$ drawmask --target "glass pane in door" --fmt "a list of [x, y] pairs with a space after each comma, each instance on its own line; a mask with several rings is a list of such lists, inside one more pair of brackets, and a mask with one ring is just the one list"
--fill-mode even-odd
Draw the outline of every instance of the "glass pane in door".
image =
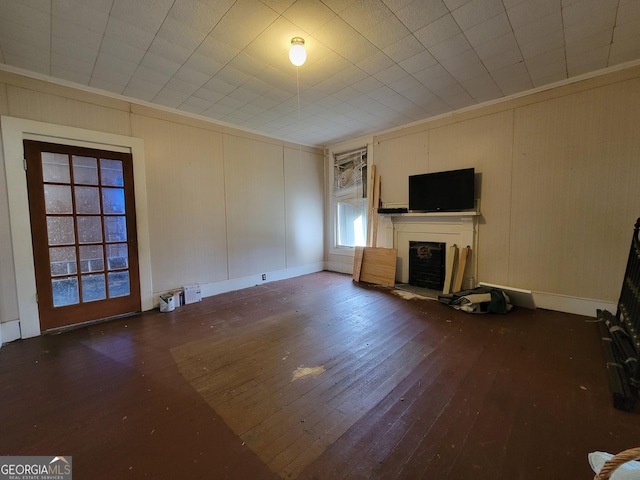
[[108, 269], [112, 270], [128, 268], [128, 247], [126, 243], [119, 243], [115, 244], [110, 244], [106, 246], [107, 255], [107, 259]]
[[130, 291], [129, 276], [129, 271], [118, 271], [116, 272], [108, 272], [109, 296], [112, 297], [116, 297], [129, 295]]
[[89, 274], [87, 275], [82, 275], [82, 298], [83, 302], [88, 302], [98, 300], [106, 299], [106, 293], [105, 278], [104, 274]]
[[78, 281], [77, 277], [69, 277], [65, 278], [56, 278], [52, 279], [53, 303], [54, 307], [58, 307], [76, 304], [79, 303]]
[[83, 187], [75, 186], [74, 190], [76, 205], [76, 214], [99, 214], [101, 210], [100, 203], [99, 189], [96, 187]]
[[42, 157], [42, 162], [43, 182], [70, 183], [69, 159], [67, 155], [63, 154], [46, 152], [42, 152], [41, 159]]
[[50, 266], [51, 270], [51, 276], [56, 276], [73, 275], [77, 273], [76, 258], [76, 252], [75, 247], [53, 247], [49, 249]]
[[84, 245], [79, 247], [81, 273], [99, 272], [104, 271], [104, 264], [103, 249], [102, 245]]
[[50, 184], [45, 186], [44, 192], [45, 194], [45, 210], [47, 214], [69, 214], [73, 213], [73, 207], [71, 193], [71, 187], [68, 185]]
[[98, 185], [98, 176], [97, 159], [93, 157], [86, 157], [74, 155], [72, 158], [73, 164], [74, 183], [77, 184], [94, 185]]
[[104, 212], [106, 215], [115, 214], [125, 214], [125, 205], [124, 188], [102, 188], [102, 196]]
[[82, 244], [89, 243], [97, 243], [102, 242], [102, 230], [101, 217], [97, 216], [77, 216], [78, 230], [78, 242]]
[[109, 186], [124, 187], [124, 178], [122, 161], [118, 160], [104, 159], [100, 159], [101, 177], [101, 183], [105, 186]]
[[75, 243], [74, 221], [73, 217], [51, 216], [47, 216], [46, 220], [47, 224], [47, 228], [49, 245], [67, 245]]

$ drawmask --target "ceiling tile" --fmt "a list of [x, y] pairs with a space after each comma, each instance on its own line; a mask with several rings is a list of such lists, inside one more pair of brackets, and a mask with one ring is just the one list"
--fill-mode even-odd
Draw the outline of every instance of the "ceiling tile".
[[139, 67], [144, 67], [167, 76], [172, 76], [180, 69], [180, 64], [167, 59], [159, 54], [156, 54], [152, 52], [147, 52], [141, 62]]
[[475, 47], [482, 45], [506, 34], [513, 32], [506, 13], [502, 13], [488, 20], [478, 24], [468, 29], [464, 29], [464, 34], [467, 38], [470, 44]]
[[461, 30], [451, 15], [446, 15], [422, 28], [414, 33], [417, 38], [427, 49], [461, 33]]
[[228, 10], [234, 3], [234, 0], [217, 0], [214, 2], [210, 2], [198, 0], [175, 0], [168, 14], [168, 19], [173, 19], [185, 25], [189, 25], [193, 29], [208, 34], [211, 30], [220, 20]]
[[624, 24], [618, 25], [614, 28], [613, 41], [613, 45], [617, 42], [625, 39], [637, 37], [640, 33], [640, 19], [636, 19], [636, 20], [624, 23]]
[[557, 0], [536, 0], [535, 2], [527, 1], [519, 3], [511, 8], [507, 8], [507, 13], [511, 24], [514, 29], [518, 29], [530, 23], [553, 14], [557, 15], [559, 18], [561, 15], [560, 2]]
[[94, 69], [94, 75], [101, 75], [105, 72], [115, 72], [127, 78], [127, 82], [133, 75], [137, 68], [137, 63], [125, 61], [119, 58], [105, 53], [101, 53], [96, 62]]
[[157, 31], [156, 39], [161, 38], [172, 44], [179, 46], [191, 52], [195, 50], [203, 41], [207, 37], [207, 33], [194, 29], [190, 26], [170, 17], [164, 21], [162, 27]]
[[133, 77], [123, 91], [123, 95], [129, 96], [150, 102], [162, 87], [162, 85], [155, 84], [147, 81], [139, 77]]
[[457, 56], [467, 51], [471, 50], [471, 46], [465, 36], [461, 33], [453, 37], [447, 39], [429, 48], [429, 52], [438, 60], [441, 62], [452, 57]]
[[184, 64], [176, 73], [173, 78], [175, 78], [195, 85], [202, 86], [210, 79], [210, 75], [199, 71]]
[[481, 60], [480, 60], [475, 51], [469, 50], [454, 57], [448, 58], [440, 63], [453, 77], [458, 82], [462, 82], [487, 73], [487, 69]]
[[0, 4], [0, 18], [7, 19], [11, 19], [11, 23], [15, 23], [31, 29], [46, 32], [50, 32], [51, 19], [50, 14], [50, 2], [37, 1], [23, 2], [16, 0], [3, 0]]
[[69, 61], [76, 61], [82, 63], [86, 63], [91, 65], [95, 64], [99, 50], [91, 45], [67, 39], [54, 37], [52, 40], [51, 53], [63, 55], [69, 59]]
[[221, 41], [218, 39], [211, 36], [208, 36], [197, 49], [196, 53], [201, 55], [205, 58], [210, 59], [221, 65], [225, 65], [241, 51], [241, 50]]
[[370, 56], [375, 54], [377, 52], [377, 48], [363, 36], [359, 35], [352, 38], [349, 42], [338, 47], [335, 50], [339, 55], [355, 64]]
[[416, 31], [422, 28], [445, 15], [449, 14], [449, 10], [444, 4], [442, 0], [415, 0], [406, 4], [396, 11], [395, 14], [400, 21], [412, 32]]
[[159, 29], [166, 17], [174, 1], [175, 0], [138, 0], [134, 1], [126, 0], [114, 0], [112, 10], [111, 8], [110, 17], [118, 19], [147, 32], [154, 33]]
[[52, 2], [52, 13], [54, 18], [59, 18], [65, 22], [69, 22], [81, 26], [86, 29], [102, 34], [105, 30], [108, 20], [108, 11], [104, 11], [96, 10], [79, 1], [71, 0], [60, 1]]
[[356, 63], [357, 67], [361, 69], [365, 72], [370, 75], [374, 75], [378, 73], [394, 66], [395, 62], [384, 53], [380, 51], [378, 51], [372, 55]]
[[567, 66], [568, 74], [572, 76], [577, 75], [581, 75], [588, 72], [606, 68], [610, 49], [609, 44], [602, 47], [594, 49], [590, 49], [585, 53], [567, 54]]
[[455, 82], [452, 76], [446, 70], [441, 64], [436, 64], [413, 74], [413, 76], [430, 90], [434, 92], [442, 89]]
[[102, 39], [102, 34], [97, 33], [78, 25], [73, 24], [57, 18], [52, 18], [52, 48], [55, 48], [55, 39], [58, 38], [80, 43], [86, 48], [98, 52]]
[[367, 39], [379, 49], [383, 49], [406, 37], [410, 32], [394, 15], [390, 15], [374, 27], [364, 31], [364, 34]]
[[76, 69], [68, 69], [64, 67], [59, 63], [57, 65], [51, 68], [51, 75], [55, 77], [79, 84], [85, 85], [90, 82], [91, 73], [77, 71]]
[[391, 10], [386, 6], [382, 0], [367, 0], [363, 2], [359, 1], [354, 2], [350, 5], [340, 12], [341, 17], [354, 28], [362, 32], [364, 32], [374, 27], [380, 23], [386, 18], [392, 14]]
[[394, 43], [384, 48], [383, 51], [387, 56], [395, 62], [399, 63], [411, 58], [418, 54], [424, 52], [424, 48], [420, 42], [411, 34], [406, 36]]
[[113, 38], [134, 48], [146, 51], [152, 43], [155, 33], [151, 33], [144, 30], [134, 28], [131, 24], [114, 17], [110, 17], [106, 29], [105, 36]]
[[443, 0], [446, 5], [450, 10], [454, 10], [470, 2], [472, 0]]
[[556, 38], [560, 36], [564, 37], [562, 18], [558, 14], [554, 14], [538, 19], [515, 30], [514, 34], [517, 40], [520, 45], [539, 42], [546, 37], [552, 37]]
[[615, 65], [619, 63], [632, 61], [640, 58], [640, 34], [633, 37], [626, 37], [617, 41], [612, 44], [610, 54], [609, 65]]
[[302, 0], [296, 2], [284, 11], [283, 17], [303, 30], [312, 34], [329, 22], [336, 17], [336, 13], [319, 0]]
[[[271, 135], [284, 135], [289, 140], [320, 145], [422, 119], [459, 108], [627, 62], [640, 61], [640, 0], [267, 0], [107, 0], [0, 0], [0, 63], [165, 105]], [[304, 36], [308, 62], [297, 69], [287, 59], [292, 36]], [[298, 97], [304, 124], [298, 120]]]
[[522, 42], [518, 36], [518, 32], [515, 32], [522, 55], [525, 59], [530, 57], [539, 55], [545, 52], [553, 50], [565, 46], [563, 32], [561, 31], [557, 31], [529, 42]]
[[533, 87], [532, 83], [528, 72], [527, 72], [525, 63], [521, 61], [521, 63], [509, 65], [500, 69], [490, 72], [492, 77], [504, 95], [510, 95]]
[[563, 24], [565, 28], [578, 24], [585, 24], [587, 25], [595, 23], [602, 26], [606, 25], [612, 28], [615, 22], [618, 5], [618, 0], [580, 0], [562, 8], [562, 14]]
[[105, 53], [129, 62], [139, 63], [144, 56], [145, 50], [134, 47], [116, 38], [105, 36], [102, 41], [100, 52]]
[[[52, 63], [52, 71], [59, 71], [64, 72], [68, 75], [72, 75], [77, 78], [84, 78], [84, 83], [87, 84], [90, 80], [94, 67], [94, 62], [84, 62], [80, 61], [76, 58], [72, 58], [66, 55], [58, 53], [52, 53], [51, 59]], [[64, 79], [70, 79], [67, 75]]]
[[178, 108], [181, 110], [189, 112], [195, 114], [200, 114], [213, 105], [213, 102], [198, 98], [192, 96], [185, 100]]
[[145, 56], [152, 54], [161, 59], [179, 65], [183, 64], [189, 58], [193, 51], [175, 43], [169, 41], [161, 37], [156, 36], [149, 48]]
[[487, 72], [483, 74], [461, 82], [462, 87], [466, 90], [473, 99], [478, 102], [485, 102], [501, 97], [501, 92], [493, 79]]
[[459, 84], [455, 83], [435, 92], [437, 95], [453, 109], [459, 109], [467, 107], [473, 104], [474, 101], [470, 94]]
[[467, 3], [452, 11], [451, 14], [459, 26], [463, 30], [467, 30], [477, 25], [487, 21], [505, 12], [502, 0], [472, 0]]
[[426, 50], [416, 54], [400, 62], [400, 66], [409, 73], [412, 74], [422, 70], [437, 63], [437, 60]]
[[10, 39], [19, 44], [23, 44], [38, 48], [49, 49], [51, 36], [49, 31], [45, 32], [24, 27], [12, 22], [10, 22], [0, 17], [0, 47], [1, 45], [1, 39], [4, 38]]

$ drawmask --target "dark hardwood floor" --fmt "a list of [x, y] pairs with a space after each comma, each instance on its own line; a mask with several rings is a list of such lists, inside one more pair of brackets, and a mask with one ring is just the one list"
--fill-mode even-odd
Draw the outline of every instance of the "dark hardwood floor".
[[168, 313], [155, 312], [6, 344], [0, 351], [0, 455], [71, 455], [75, 479], [272, 479], [283, 478], [318, 479], [486, 479], [593, 478], [586, 455], [596, 449], [613, 453], [640, 445], [640, 415], [615, 410], [611, 403], [598, 327], [591, 318], [542, 310], [517, 309], [507, 315], [468, 315], [431, 300], [408, 300], [394, 294], [392, 289], [353, 283], [350, 276], [323, 272], [215, 296]]

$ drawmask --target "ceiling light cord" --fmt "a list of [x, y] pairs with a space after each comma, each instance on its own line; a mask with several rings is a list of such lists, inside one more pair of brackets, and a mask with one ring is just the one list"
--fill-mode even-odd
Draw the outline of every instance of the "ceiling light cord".
[[[300, 96], [299, 74], [299, 67], [296, 67], [296, 74], [297, 96], [297, 100], [298, 120], [298, 124], [300, 128], [301, 122], [301, 117]], [[298, 139], [299, 151], [299, 161], [301, 161], [301, 143], [300, 139]]]

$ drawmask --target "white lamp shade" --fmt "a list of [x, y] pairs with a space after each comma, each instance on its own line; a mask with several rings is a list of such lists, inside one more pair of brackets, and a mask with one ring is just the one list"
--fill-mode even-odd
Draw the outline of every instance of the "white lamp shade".
[[306, 51], [304, 47], [303, 43], [293, 43], [292, 41], [292, 45], [289, 53], [289, 57], [292, 64], [296, 66], [300, 66], [304, 64], [306, 60]]

